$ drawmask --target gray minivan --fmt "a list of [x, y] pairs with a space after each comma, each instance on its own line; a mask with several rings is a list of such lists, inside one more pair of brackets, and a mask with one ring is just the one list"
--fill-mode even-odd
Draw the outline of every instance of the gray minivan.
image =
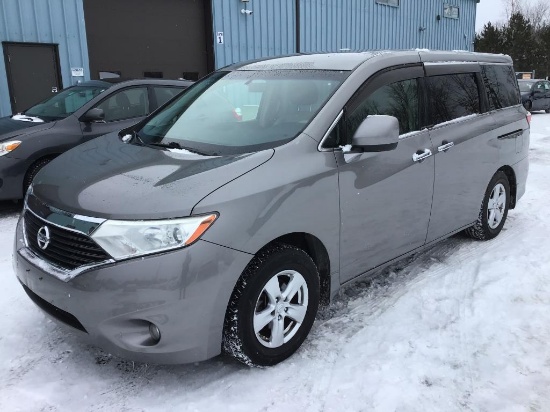
[[510, 57], [462, 52], [394, 51], [290, 56], [238, 64], [221, 69], [193, 85], [187, 92], [135, 126], [93, 140], [60, 156], [39, 172], [28, 192], [15, 239], [14, 268], [26, 293], [43, 311], [114, 354], [146, 362], [181, 363], [204, 360], [225, 352], [250, 365], [274, 365], [297, 351], [312, 327], [319, 304], [327, 305], [344, 284], [369, 276], [393, 262], [461, 231], [480, 241], [496, 237], [502, 229], [508, 213], [524, 193], [528, 171], [529, 117], [522, 104]]

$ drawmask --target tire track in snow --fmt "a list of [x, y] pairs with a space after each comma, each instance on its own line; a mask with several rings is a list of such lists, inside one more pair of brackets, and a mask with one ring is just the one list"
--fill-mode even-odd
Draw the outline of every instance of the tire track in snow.
[[[319, 315], [318, 319], [329, 318], [317, 324], [310, 339], [309, 349], [317, 352], [314, 356], [324, 357], [325, 361], [319, 367], [316, 383], [309, 390], [311, 398], [323, 400], [322, 405], [334, 395], [331, 390], [335, 367], [340, 359], [340, 349], [350, 343], [354, 336], [368, 328], [370, 323], [381, 316], [392, 307], [415, 286], [426, 282], [443, 281], [448, 295], [454, 295], [458, 289], [460, 298], [455, 300], [454, 310], [456, 320], [450, 323], [458, 339], [459, 347], [456, 357], [459, 361], [457, 369], [461, 369], [468, 389], [461, 394], [461, 399], [457, 400], [457, 405], [460, 409], [473, 410], [469, 400], [475, 389], [475, 374], [471, 356], [467, 353], [468, 337], [463, 326], [473, 311], [472, 303], [475, 289], [478, 284], [484, 256], [497, 251], [519, 234], [532, 228], [535, 222], [525, 218], [514, 216], [512, 211], [505, 228], [497, 238], [487, 241], [477, 241], [458, 234], [424, 251], [396, 263], [383, 271], [369, 282], [363, 282], [345, 287], [334, 302]], [[334, 351], [328, 354], [319, 347], [326, 346], [327, 337]], [[477, 261], [473, 269], [471, 265], [472, 261]], [[464, 267], [460, 271], [456, 267]]]

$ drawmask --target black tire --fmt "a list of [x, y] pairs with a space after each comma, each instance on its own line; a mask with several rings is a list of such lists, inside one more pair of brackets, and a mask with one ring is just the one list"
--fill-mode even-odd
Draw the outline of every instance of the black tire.
[[23, 194], [24, 196], [28, 188], [32, 182], [37, 173], [46, 165], [53, 159], [50, 158], [42, 158], [33, 163], [26, 173], [23, 184]]
[[[501, 171], [498, 171], [491, 180], [486, 190], [480, 211], [478, 219], [474, 225], [464, 231], [465, 233], [472, 238], [479, 240], [487, 240], [495, 238], [501, 231], [506, 221], [510, 203], [510, 186], [509, 181], [505, 173]], [[501, 211], [502, 217], [499, 224], [492, 228], [489, 219], [489, 202], [494, 189], [495, 191], [500, 184], [504, 189], [505, 195], [505, 199], [503, 207]]]
[[550, 107], [549, 109], [545, 109], [545, 113], [548, 113], [546, 114], [550, 113]]
[[532, 109], [532, 102], [530, 101], [526, 101], [524, 104], [524, 108], [529, 111], [533, 110]]
[[[290, 357], [301, 345], [306, 338], [314, 322], [319, 303], [319, 276], [317, 268], [310, 256], [299, 248], [284, 244], [278, 244], [260, 251], [251, 261], [241, 276], [234, 289], [226, 312], [222, 345], [223, 351], [249, 366], [272, 366]], [[277, 279], [279, 287], [284, 297], [285, 285], [285, 271], [294, 271], [303, 277], [293, 276], [303, 285], [303, 279], [308, 289], [301, 289], [287, 300], [283, 297], [273, 306], [268, 301], [270, 295], [264, 290], [270, 280]], [[307, 308], [302, 323], [297, 322], [282, 308], [284, 304], [291, 305], [291, 300], [295, 303], [305, 296], [308, 303], [302, 302], [301, 309]], [[278, 316], [279, 321], [278, 325], [284, 325], [282, 336], [289, 340], [276, 347], [266, 347], [272, 344], [273, 336], [263, 337], [270, 334]], [[254, 328], [254, 315], [263, 312], [274, 319], [256, 334]], [[288, 277], [288, 284], [292, 278]]]

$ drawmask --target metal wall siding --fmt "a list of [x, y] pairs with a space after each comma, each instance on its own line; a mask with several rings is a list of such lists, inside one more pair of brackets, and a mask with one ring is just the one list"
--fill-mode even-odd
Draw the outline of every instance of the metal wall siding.
[[[235, 62], [263, 57], [274, 56], [294, 53], [296, 41], [295, 30], [295, 0], [255, 0], [245, 3], [235, 0], [212, 0], [213, 28], [215, 40], [218, 32], [224, 32], [224, 44], [215, 43], [215, 66], [219, 68]], [[253, 11], [253, 15], [243, 15], [240, 10], [246, 7]]]
[[[373, 49], [399, 49], [422, 48], [453, 50], [473, 50], [476, 4], [475, 0], [401, 0], [400, 8], [378, 4], [374, 0], [300, 0], [301, 52], [331, 52], [347, 49], [354, 51]], [[447, 2], [460, 7], [460, 19], [443, 18], [443, 5]], [[437, 15], [441, 16], [440, 20], [435, 19]]]
[[[78, 80], [89, 80], [89, 63], [82, 0], [0, 0], [0, 41], [15, 42], [50, 43], [58, 44], [60, 63], [63, 87], [67, 87], [73, 84]], [[5, 66], [1, 58], [0, 69], [0, 116], [11, 115], [11, 111]], [[85, 78], [72, 78], [70, 67], [84, 67]]]

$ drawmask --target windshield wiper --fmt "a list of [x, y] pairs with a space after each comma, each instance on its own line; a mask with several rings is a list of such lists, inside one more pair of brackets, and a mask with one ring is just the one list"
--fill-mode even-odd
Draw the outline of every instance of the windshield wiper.
[[171, 149], [185, 150], [196, 154], [203, 155], [207, 155], [194, 149], [182, 146], [180, 143], [173, 141], [170, 142], [166, 143], [160, 143], [162, 142], [156, 143], [148, 143], [151, 145], [164, 148]]
[[189, 152], [201, 155], [208, 155], [197, 150], [182, 146], [180, 143], [173, 141], [167, 143], [157, 142], [153, 143], [145, 142], [142, 138], [137, 131], [133, 131], [132, 136], [140, 145], [148, 147], [155, 148], [159, 147], [169, 149], [185, 150]]
[[122, 138], [123, 142], [128, 143], [132, 141], [132, 140], [136, 140], [138, 144], [143, 146], [150, 147], [154, 147], [153, 145], [144, 141], [138, 133], [137, 131], [133, 131], [129, 134], [122, 136]]
[[15, 114], [11, 116], [12, 119], [22, 121], [33, 122], [38, 123], [44, 122], [48, 121], [44, 118], [39, 116], [33, 115], [29, 115], [24, 112], [20, 112], [22, 113]]

